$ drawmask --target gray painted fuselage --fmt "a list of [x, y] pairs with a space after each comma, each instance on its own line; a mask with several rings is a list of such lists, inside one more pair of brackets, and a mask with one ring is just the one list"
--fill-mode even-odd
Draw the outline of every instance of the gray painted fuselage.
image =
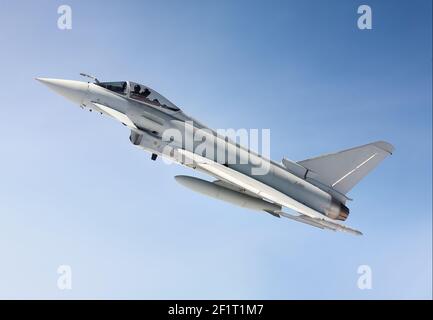
[[[277, 190], [315, 210], [320, 213], [325, 214], [330, 211], [340, 210], [335, 205], [332, 195], [304, 179], [293, 174], [281, 165], [263, 157], [254, 152], [220, 136], [212, 130], [180, 111], [163, 110], [152, 105], [137, 101], [113, 92], [92, 83], [88, 83], [88, 88], [81, 104], [84, 108], [88, 108], [105, 113], [96, 106], [99, 104], [104, 105], [126, 115], [138, 128], [139, 132], [132, 131], [131, 140], [134, 144], [152, 153], [168, 156], [163, 152], [167, 146], [178, 147], [193, 152], [200, 145], [208, 143], [205, 150], [215, 149], [215, 152], [207, 152], [200, 155], [211, 160], [218, 162], [218, 154], [224, 149], [225, 159], [236, 158], [235, 163], [225, 163], [228, 167], [251, 177]], [[195, 141], [190, 145], [184, 142], [194, 134], [198, 128], [210, 135], [205, 140]], [[171, 140], [162, 138], [162, 133], [175, 128], [182, 136], [173, 136]], [[254, 168], [268, 168], [266, 174], [252, 174]]]

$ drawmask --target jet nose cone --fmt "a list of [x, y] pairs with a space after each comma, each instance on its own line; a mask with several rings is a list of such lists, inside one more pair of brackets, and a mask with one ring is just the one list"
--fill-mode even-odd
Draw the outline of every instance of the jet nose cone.
[[36, 78], [36, 80], [42, 83], [47, 86], [54, 91], [59, 94], [73, 102], [78, 104], [82, 104], [82, 102], [87, 92], [88, 87], [88, 83], [79, 81], [59, 79], [41, 78]]

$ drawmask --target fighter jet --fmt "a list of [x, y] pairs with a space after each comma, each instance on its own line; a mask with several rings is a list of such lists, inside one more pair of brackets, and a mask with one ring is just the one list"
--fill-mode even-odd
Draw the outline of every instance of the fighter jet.
[[[379, 141], [341, 151], [296, 162], [285, 158], [280, 162], [276, 162], [207, 127], [200, 122], [187, 115], [172, 102], [148, 86], [130, 81], [100, 82], [97, 78], [81, 73], [91, 81], [81, 81], [45, 78], [35, 79], [82, 108], [97, 112], [115, 119], [130, 129], [130, 140], [132, 144], [150, 153], [152, 161], [160, 156], [214, 177], [216, 180], [210, 181], [191, 176], [175, 176], [176, 181], [188, 188], [199, 193], [246, 208], [267, 213], [277, 218], [284, 217], [322, 229], [345, 232], [361, 236], [361, 232], [340, 223], [349, 217], [349, 210], [345, 203], [351, 199], [346, 195], [360, 180], [370, 172], [385, 158], [393, 152], [394, 147], [387, 142]], [[200, 138], [196, 139], [198, 133]]]

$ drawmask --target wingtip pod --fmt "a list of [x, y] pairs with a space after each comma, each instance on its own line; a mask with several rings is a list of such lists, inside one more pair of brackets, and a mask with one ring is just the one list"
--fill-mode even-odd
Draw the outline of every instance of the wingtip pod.
[[357, 236], [363, 236], [363, 233], [361, 231], [353, 229], [348, 227], [345, 227], [340, 230], [340, 231], [344, 232]]
[[337, 231], [348, 233], [354, 235], [359, 236], [363, 235], [362, 232], [361, 232], [357, 230], [338, 223], [330, 222], [332, 221], [323, 220], [319, 220], [319, 222], [317, 223], [321, 224], [327, 228], [332, 230]]
[[281, 211], [277, 211], [279, 212], [274, 212], [281, 216], [285, 217], [289, 219], [310, 225], [321, 229], [325, 229], [335, 231], [339, 231], [347, 233], [354, 235], [359, 236], [363, 235], [363, 233], [359, 231], [343, 225], [338, 223], [336, 223], [322, 219], [312, 218], [308, 216], [302, 215], [294, 215]]

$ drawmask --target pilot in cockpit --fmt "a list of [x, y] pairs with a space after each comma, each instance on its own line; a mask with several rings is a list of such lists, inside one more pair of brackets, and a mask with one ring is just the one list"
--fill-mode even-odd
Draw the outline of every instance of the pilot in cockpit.
[[141, 94], [145, 97], [147, 98], [151, 93], [151, 91], [147, 88], [145, 88], [145, 89]]
[[139, 94], [140, 94], [141, 89], [140, 85], [136, 84], [134, 87], [134, 89], [133, 93], [138, 95]]

